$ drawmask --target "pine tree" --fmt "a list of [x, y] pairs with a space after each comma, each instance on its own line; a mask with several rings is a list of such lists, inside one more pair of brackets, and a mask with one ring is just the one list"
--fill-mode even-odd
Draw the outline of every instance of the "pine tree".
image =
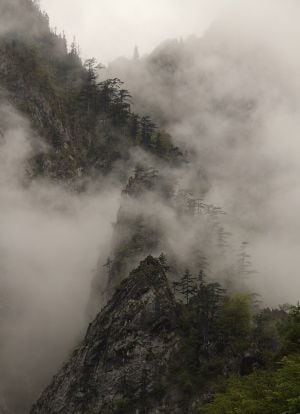
[[141, 128], [141, 143], [146, 147], [150, 147], [151, 145], [151, 141], [152, 135], [154, 132], [156, 128], [156, 125], [154, 124], [149, 116], [145, 116], [141, 118], [141, 124], [140, 122]]
[[219, 283], [207, 283], [206, 278], [205, 272], [201, 269], [198, 274], [197, 287], [197, 291], [193, 298], [193, 303], [197, 308], [199, 317], [201, 315], [208, 321], [215, 317], [217, 311], [220, 303], [224, 296], [225, 291]]
[[126, 89], [122, 88], [123, 82], [118, 78], [114, 78], [112, 79], [108, 79], [104, 81], [97, 84], [99, 91], [99, 101], [101, 105], [103, 111], [108, 114], [115, 125], [119, 125], [124, 126], [127, 122], [129, 120], [131, 108], [131, 96]]
[[76, 38], [74, 37], [72, 42], [70, 46], [70, 55], [74, 57], [79, 58], [79, 48], [76, 42]]
[[251, 259], [251, 255], [248, 253], [248, 249], [249, 243], [245, 241], [241, 243], [239, 253], [238, 255], [237, 268], [238, 275], [242, 280], [247, 278], [251, 275], [257, 273], [253, 268]]
[[96, 59], [92, 58], [85, 61], [84, 66], [86, 70], [86, 78], [80, 94], [80, 99], [84, 106], [87, 112], [88, 117], [94, 112], [95, 114], [97, 101], [98, 89], [96, 79], [97, 77], [95, 71]]
[[129, 130], [131, 138], [134, 143], [134, 144], [138, 144], [138, 139], [140, 131], [140, 120], [138, 115], [134, 114], [132, 114], [130, 120], [129, 126]]
[[116, 124], [123, 125], [126, 123], [129, 117], [131, 106], [131, 96], [128, 91], [129, 90], [118, 88], [117, 92], [113, 97], [111, 109], [112, 109], [111, 113], [113, 118]]
[[187, 268], [184, 275], [179, 282], [174, 282], [173, 284], [175, 293], [176, 292], [177, 292], [184, 297], [186, 304], [190, 304], [189, 303], [191, 299], [197, 292], [197, 287], [196, 278], [193, 277], [190, 272]]
[[169, 271], [170, 268], [169, 268], [166, 257], [164, 253], [161, 253], [158, 259], [165, 272]]

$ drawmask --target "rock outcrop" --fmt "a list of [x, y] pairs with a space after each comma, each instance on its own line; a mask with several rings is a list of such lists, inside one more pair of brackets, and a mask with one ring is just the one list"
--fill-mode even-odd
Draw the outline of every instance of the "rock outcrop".
[[181, 338], [176, 334], [177, 316], [177, 305], [168, 284], [164, 269], [159, 260], [149, 256], [121, 284], [107, 305], [90, 325], [84, 340], [39, 399], [32, 409], [31, 414], [49, 414], [62, 413], [66, 414], [109, 413], [164, 413], [177, 412], [175, 393], [165, 391], [170, 363], [180, 344]]
[[[162, 201], [167, 204], [169, 199], [171, 199], [172, 189], [166, 173], [160, 173], [153, 168], [148, 167], [137, 166], [134, 171], [134, 175], [130, 177], [127, 184], [122, 192], [122, 196], [119, 210], [114, 227], [113, 236], [111, 241], [109, 258], [100, 258], [98, 266], [94, 276], [88, 308], [88, 313], [90, 317], [94, 317], [99, 311], [101, 304], [105, 303], [114, 290], [143, 259], [149, 255], [158, 256], [163, 250], [165, 253], [167, 244], [165, 240], [163, 219], [154, 212], [157, 205], [161, 205]], [[106, 278], [107, 284], [102, 283]], [[153, 209], [153, 204], [156, 205]]]

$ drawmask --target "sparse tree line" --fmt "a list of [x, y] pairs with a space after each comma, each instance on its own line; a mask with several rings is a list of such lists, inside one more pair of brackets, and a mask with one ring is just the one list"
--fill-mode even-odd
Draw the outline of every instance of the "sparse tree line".
[[[88, 119], [100, 119], [103, 123], [110, 121], [113, 126], [120, 128], [123, 134], [129, 136], [133, 145], [139, 145], [144, 148], [159, 154], [169, 153], [173, 152], [173, 156], [181, 156], [179, 149], [172, 146], [170, 136], [164, 132], [159, 130], [158, 126], [154, 122], [148, 115], [142, 116], [132, 112], [131, 107], [132, 97], [129, 92], [124, 86], [124, 82], [117, 78], [109, 79], [99, 82], [97, 72], [103, 68], [102, 64], [97, 64], [95, 59], [88, 59], [84, 64], [86, 71], [86, 75], [83, 81], [83, 84], [79, 93], [79, 100], [81, 104], [81, 108], [85, 111]], [[72, 53], [77, 53], [75, 48]]]
[[[226, 280], [226, 288], [230, 290], [242, 289], [247, 290], [246, 283], [248, 278], [255, 273], [249, 252], [249, 243], [241, 242], [239, 249], [235, 248], [231, 244], [230, 238], [231, 234], [222, 222], [225, 212], [219, 207], [207, 203], [202, 199], [194, 199], [191, 192], [185, 191], [174, 192], [174, 187], [166, 190], [164, 184], [165, 178], [160, 175], [158, 169], [137, 165], [123, 193], [127, 194], [134, 199], [136, 194], [141, 195], [145, 191], [151, 190], [157, 195], [161, 195], [163, 200], [178, 214], [179, 220], [189, 218], [191, 222], [195, 222], [194, 229], [195, 233], [194, 242], [184, 262], [176, 260], [176, 254], [167, 248], [167, 253], [171, 261], [172, 276], [176, 281], [173, 287], [177, 297], [187, 303], [198, 291], [202, 285], [200, 280], [209, 277], [218, 280]], [[126, 246], [135, 246], [134, 240], [146, 240], [145, 228], [138, 226], [138, 216], [144, 212], [140, 210], [137, 214], [137, 226], [134, 225], [134, 221], [130, 220], [130, 238], [126, 239]], [[119, 252], [113, 252], [109, 259], [107, 268], [109, 276], [112, 269], [119, 268], [114, 264], [127, 259]], [[218, 270], [210, 264], [211, 260], [218, 260]], [[122, 220], [126, 220], [126, 211], [123, 211]], [[204, 227], [206, 232], [205, 237], [202, 235]], [[184, 276], [179, 275], [186, 268]], [[152, 252], [144, 250], [145, 255]], [[159, 192], [163, 186], [163, 193]], [[137, 254], [141, 253], [139, 248]], [[169, 189], [169, 196], [166, 195]], [[210, 256], [208, 258], [205, 252]]]
[[[42, 11], [38, 1], [28, 0], [6, 1], [0, 9], [3, 13], [1, 17], [9, 19], [10, 14], [26, 16], [26, 26], [33, 28], [25, 33], [21, 24], [8, 34], [3, 35], [0, 40], [0, 50], [2, 59], [5, 63], [2, 84], [8, 90], [20, 96], [15, 105], [33, 120], [33, 126], [51, 147], [49, 152], [36, 155], [34, 168], [37, 175], [45, 173], [56, 178], [72, 178], [87, 176], [98, 172], [109, 173], [114, 163], [121, 159], [128, 159], [131, 147], [138, 146], [160, 158], [173, 162], [181, 162], [182, 155], [179, 149], [173, 145], [170, 135], [160, 130], [150, 117], [133, 113], [131, 106], [131, 96], [121, 80], [116, 78], [99, 81], [98, 72], [102, 66], [97, 64], [94, 58], [82, 63], [78, 46], [75, 39], [68, 46], [66, 36], [49, 27], [49, 17]], [[24, 95], [32, 90], [32, 99], [24, 99]]]

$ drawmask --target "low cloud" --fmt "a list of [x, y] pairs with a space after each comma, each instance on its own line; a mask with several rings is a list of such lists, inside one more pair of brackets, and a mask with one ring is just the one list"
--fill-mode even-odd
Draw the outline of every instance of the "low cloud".
[[107, 255], [112, 227], [119, 203], [119, 189], [108, 186], [104, 188], [92, 189], [81, 195], [70, 192], [62, 186], [51, 184], [45, 180], [30, 182], [26, 179], [27, 160], [33, 153], [36, 144], [27, 122], [9, 106], [2, 106], [0, 110], [1, 114], [0, 167], [0, 275], [1, 297], [0, 322], [1, 335], [0, 348], [0, 367], [1, 371], [0, 392], [7, 399], [6, 403], [13, 412], [24, 412], [28, 404], [35, 399], [86, 329], [86, 308], [89, 296], [92, 277], [99, 255]]

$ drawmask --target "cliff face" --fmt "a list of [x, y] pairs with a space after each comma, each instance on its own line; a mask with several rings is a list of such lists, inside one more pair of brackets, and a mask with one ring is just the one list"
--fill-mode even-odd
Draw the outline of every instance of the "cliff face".
[[211, 401], [216, 390], [231, 376], [245, 376], [274, 362], [281, 343], [278, 327], [288, 316], [285, 312], [263, 311], [255, 316], [249, 295], [237, 294], [230, 296], [224, 296], [225, 291], [216, 283], [208, 283], [202, 278], [194, 296], [185, 304], [176, 301], [167, 281], [164, 260], [148, 256], [119, 286], [112, 298], [91, 324], [81, 345], [76, 349], [31, 410], [31, 414], [171, 414], [199, 414], [205, 404]]
[[123, 192], [123, 196], [114, 230], [114, 235], [112, 243], [111, 262], [108, 271], [108, 291], [112, 291], [143, 258], [150, 254], [155, 254], [163, 249], [163, 233], [161, 224], [158, 217], [151, 210], [146, 208], [147, 200], [151, 203], [155, 203], [155, 198], [164, 197], [166, 200], [168, 196], [168, 190], [165, 177], [152, 168], [141, 168], [136, 168], [134, 176], [130, 177], [126, 187]]
[[108, 304], [100, 313], [89, 327], [85, 339], [66, 364], [54, 378], [51, 384], [44, 392], [32, 410], [30, 414], [81, 413], [152, 413], [161, 412], [168, 413], [177, 411], [177, 402], [173, 401], [172, 393], [164, 390], [170, 362], [180, 343], [180, 337], [176, 335], [177, 309], [174, 297], [169, 287], [164, 270], [159, 261], [150, 256], [124, 280]]
[[[166, 246], [163, 229], [163, 222], [161, 217], [154, 213], [155, 205], [163, 201], [166, 203], [171, 199], [172, 189], [171, 183], [166, 174], [161, 173], [153, 168], [144, 168], [140, 166], [134, 170], [134, 175], [130, 177], [128, 182], [123, 191], [119, 210], [113, 232], [108, 259], [103, 257], [100, 258], [98, 267], [94, 277], [88, 309], [89, 315], [94, 316], [99, 310], [99, 305], [108, 299], [114, 290], [143, 259], [149, 255], [158, 256], [161, 252], [166, 250]], [[107, 284], [103, 284], [103, 280], [107, 280]]]
[[118, 79], [108, 79], [98, 84], [96, 64], [93, 59], [83, 63], [78, 54], [77, 46], [73, 43], [68, 47], [65, 36], [54, 33], [50, 28], [48, 15], [40, 10], [38, 2], [31, 0], [1, 0], [0, 8], [0, 88], [5, 91], [7, 101], [29, 119], [33, 132], [42, 137], [48, 148], [37, 153], [32, 161], [32, 175], [37, 176], [43, 175], [56, 180], [73, 180], [93, 177], [114, 172], [122, 178], [127, 174], [121, 170], [120, 164], [130, 164], [131, 152], [135, 147], [140, 147], [159, 158], [169, 161], [177, 161], [181, 156], [178, 149], [172, 146], [170, 137], [155, 129], [155, 125], [146, 117], [143, 123], [131, 110], [130, 93], [122, 87], [122, 82]]

